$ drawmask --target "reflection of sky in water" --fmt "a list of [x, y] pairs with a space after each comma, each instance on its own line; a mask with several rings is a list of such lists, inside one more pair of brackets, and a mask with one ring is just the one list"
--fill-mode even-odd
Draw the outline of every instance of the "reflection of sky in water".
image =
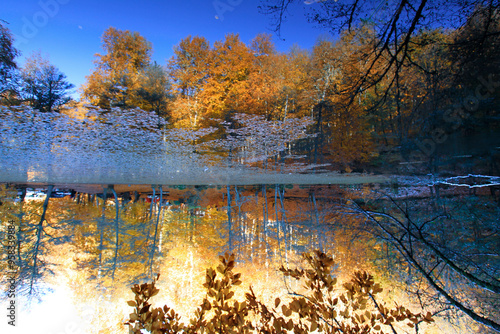
[[48, 291], [39, 299], [34, 299], [28, 300], [28, 296], [18, 296], [16, 299], [18, 309], [16, 313], [16, 327], [7, 326], [5, 321], [0, 322], [0, 333], [28, 333], [51, 334], [65, 334], [88, 333], [92, 331], [87, 317], [93, 316], [94, 311], [90, 306], [85, 310], [81, 311], [74, 305], [73, 288], [63, 283], [52, 286], [45, 289]]
[[[71, 327], [82, 327], [83, 323], [71, 299], [71, 290], [67, 287], [63, 285], [56, 286], [53, 292], [43, 296], [43, 302], [39, 303], [33, 302], [29, 310], [22, 309], [18, 319], [19, 327], [15, 329], [26, 333], [70, 333]], [[19, 302], [22, 308], [23, 303], [22, 298]]]

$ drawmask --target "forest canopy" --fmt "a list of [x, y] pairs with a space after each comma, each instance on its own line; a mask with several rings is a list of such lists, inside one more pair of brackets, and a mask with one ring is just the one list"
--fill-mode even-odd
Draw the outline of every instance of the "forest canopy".
[[[455, 156], [471, 154], [480, 158], [494, 160], [500, 139], [487, 134], [498, 132], [499, 77], [496, 71], [500, 65], [497, 51], [500, 37], [499, 16], [495, 1], [483, 6], [466, 2], [460, 12], [458, 2], [449, 8], [451, 12], [439, 26], [436, 14], [430, 15], [433, 5], [442, 13], [447, 7], [425, 1], [418, 4], [403, 0], [399, 7], [389, 6], [377, 9], [367, 2], [319, 2], [310, 19], [338, 32], [337, 38], [321, 37], [310, 51], [295, 46], [287, 52], [278, 51], [269, 34], [259, 34], [246, 44], [238, 34], [228, 33], [223, 40], [211, 41], [202, 36], [186, 36], [174, 48], [174, 55], [163, 65], [152, 61], [152, 44], [138, 32], [108, 28], [102, 35], [102, 53], [96, 55], [94, 68], [81, 89], [81, 103], [68, 102], [67, 93], [72, 87], [63, 74], [46, 60], [31, 58], [30, 66], [49, 68], [53, 77], [40, 77], [37, 87], [58, 85], [57, 92], [35, 94], [26, 76], [28, 67], [18, 70], [14, 59], [18, 52], [12, 46], [12, 37], [6, 25], [2, 25], [2, 46], [6, 51], [2, 64], [1, 103], [5, 106], [28, 104], [42, 112], [75, 108], [84, 104], [96, 105], [105, 111], [113, 108], [132, 109], [136, 108], [155, 113], [166, 121], [169, 128], [217, 128], [210, 138], [229, 139], [228, 129], [236, 129], [242, 125], [233, 116], [237, 114], [258, 115], [271, 122], [312, 117], [307, 133], [315, 134], [287, 148], [304, 155], [309, 163], [331, 163], [336, 170], [369, 169], [379, 170], [394, 164], [429, 172], [435, 171], [440, 165], [439, 161], [456, 162]], [[293, 1], [276, 4], [271, 1], [261, 6], [264, 12], [276, 15], [278, 29], [283, 22], [287, 8]], [[499, 166], [492, 164], [487, 172], [498, 173]]]

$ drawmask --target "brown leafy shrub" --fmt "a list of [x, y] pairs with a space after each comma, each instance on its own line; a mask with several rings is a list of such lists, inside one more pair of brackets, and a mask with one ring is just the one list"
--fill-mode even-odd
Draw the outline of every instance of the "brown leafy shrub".
[[367, 272], [359, 271], [354, 273], [352, 279], [338, 288], [336, 279], [331, 274], [331, 269], [334, 263], [333, 258], [319, 251], [303, 254], [304, 261], [308, 264], [309, 269], [296, 269], [280, 268], [284, 275], [303, 281], [307, 290], [306, 294], [291, 293], [292, 297], [288, 303], [282, 303], [279, 297], [275, 299], [274, 307], [267, 306], [258, 300], [252, 288], [245, 295], [245, 301], [234, 300], [233, 287], [241, 284], [241, 274], [233, 273], [234, 265], [234, 255], [220, 256], [220, 264], [215, 268], [207, 269], [205, 287], [207, 292], [205, 297], [188, 324], [181, 323], [179, 314], [167, 306], [152, 309], [149, 300], [160, 291], [155, 286], [159, 276], [151, 282], [133, 286], [134, 300], [128, 301], [128, 305], [134, 307], [134, 312], [130, 314], [130, 318], [125, 324], [129, 325], [130, 333], [139, 334], [143, 328], [154, 334], [173, 333], [306, 333], [314, 332], [329, 333], [397, 333], [397, 325], [413, 327], [422, 322], [433, 322], [431, 314], [414, 313], [402, 306], [388, 307], [376, 297], [383, 290]]

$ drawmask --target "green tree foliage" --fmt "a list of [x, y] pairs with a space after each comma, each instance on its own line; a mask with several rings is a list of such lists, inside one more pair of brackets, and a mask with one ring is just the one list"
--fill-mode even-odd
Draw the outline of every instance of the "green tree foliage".
[[418, 324], [433, 321], [431, 314], [414, 313], [403, 306], [389, 307], [379, 300], [378, 295], [382, 290], [379, 284], [375, 283], [373, 277], [365, 272], [356, 272], [350, 281], [338, 288], [336, 279], [330, 274], [334, 263], [333, 258], [319, 251], [302, 255], [309, 268], [305, 269], [296, 269], [280, 268], [284, 275], [302, 281], [306, 288], [306, 293], [302, 294], [293, 293], [290, 302], [282, 302], [279, 297], [275, 299], [274, 305], [268, 306], [259, 301], [252, 288], [245, 295], [245, 300], [241, 301], [235, 300], [235, 287], [241, 284], [241, 274], [234, 272], [235, 256], [226, 254], [220, 257], [220, 264], [215, 268], [207, 269], [205, 282], [206, 296], [187, 325], [183, 324], [179, 315], [167, 305], [153, 309], [149, 300], [160, 292], [156, 285], [159, 275], [150, 283], [135, 285], [130, 289], [135, 295], [135, 299], [127, 302], [134, 310], [125, 324], [129, 325], [130, 332], [140, 334], [144, 329], [154, 334], [171, 333], [308, 333], [317, 331], [321, 333], [396, 333], [400, 325], [414, 327]]
[[50, 112], [56, 110], [57, 108], [70, 100], [68, 93], [74, 86], [70, 83], [66, 81], [66, 76], [46, 59], [39, 54], [35, 53], [26, 60], [25, 65], [20, 74], [20, 91], [22, 98], [30, 104], [33, 108], [43, 112]]

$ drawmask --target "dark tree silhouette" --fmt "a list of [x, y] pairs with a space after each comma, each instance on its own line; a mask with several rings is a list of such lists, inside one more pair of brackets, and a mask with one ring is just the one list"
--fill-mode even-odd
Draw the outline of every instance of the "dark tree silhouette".
[[42, 112], [50, 112], [70, 100], [68, 93], [74, 86], [70, 83], [66, 81], [66, 76], [57, 68], [39, 55], [35, 54], [28, 58], [25, 67], [21, 70], [20, 81], [20, 88], [22, 97], [29, 102], [32, 107]]
[[13, 90], [13, 80], [14, 72], [17, 68], [17, 65], [15, 61], [15, 57], [19, 54], [18, 50], [14, 48], [13, 44], [14, 40], [8, 28], [4, 25], [5, 21], [0, 20], [0, 97], [6, 98], [9, 92]]
[[[480, 42], [489, 36], [495, 36], [500, 34], [498, 28], [495, 23], [498, 18], [498, 9], [500, 5], [499, 0], [452, 0], [448, 1], [428, 0], [399, 0], [394, 2], [359, 0], [327, 0], [325, 1], [308, 1], [305, 11], [309, 21], [325, 28], [334, 34], [343, 31], [354, 31], [363, 26], [368, 27], [372, 32], [371, 49], [361, 60], [365, 62], [365, 73], [353, 82], [349, 90], [345, 92], [351, 95], [351, 104], [359, 93], [375, 85], [389, 77], [390, 83], [386, 90], [398, 85], [398, 75], [404, 66], [416, 65], [414, 61], [410, 56], [410, 51], [415, 44], [413, 38], [419, 31], [431, 29], [438, 27], [457, 29], [464, 27], [470, 20], [477, 16], [483, 16], [483, 23], [479, 28], [482, 32], [477, 34], [478, 38], [468, 41], [468, 45], [476, 49], [483, 46]], [[282, 27], [285, 22], [290, 7], [303, 1], [291, 0], [269, 0], [262, 2], [259, 7], [262, 13], [270, 15], [274, 18], [273, 27], [279, 35]]]

